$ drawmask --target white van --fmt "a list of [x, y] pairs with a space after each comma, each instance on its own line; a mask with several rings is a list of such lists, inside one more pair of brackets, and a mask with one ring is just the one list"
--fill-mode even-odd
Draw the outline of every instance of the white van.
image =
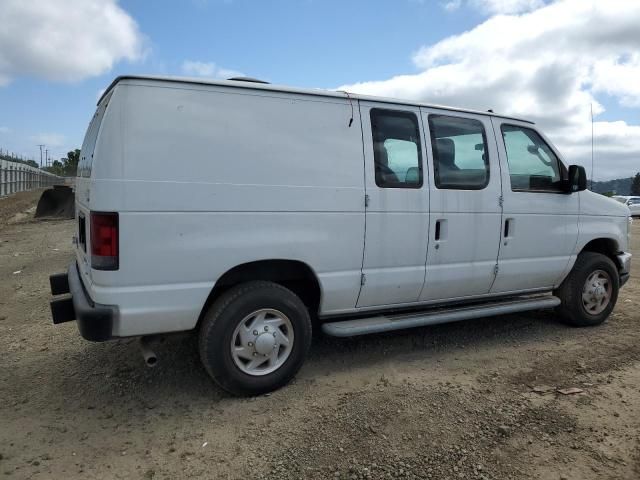
[[[595, 325], [604, 321], [615, 306], [619, 288], [629, 278], [629, 209], [615, 201], [587, 191], [584, 168], [565, 165], [557, 151], [532, 122], [494, 114], [337, 92], [287, 88], [247, 80], [211, 81], [192, 79], [127, 76], [117, 78], [102, 96], [83, 143], [76, 188], [76, 255], [67, 273], [51, 276], [52, 294], [61, 296], [51, 302], [54, 324], [76, 319], [82, 336], [94, 341], [196, 330], [202, 362], [213, 379], [229, 392], [254, 395], [274, 389], [288, 382], [300, 368], [309, 349], [313, 325], [328, 335], [351, 336], [544, 308], [556, 308], [560, 317], [572, 325]], [[144, 349], [149, 363], [155, 360], [148, 347]]]

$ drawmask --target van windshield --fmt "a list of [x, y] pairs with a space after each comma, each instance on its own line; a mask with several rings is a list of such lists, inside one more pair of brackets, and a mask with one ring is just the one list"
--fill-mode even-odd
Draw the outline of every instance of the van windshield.
[[77, 176], [87, 178], [91, 176], [91, 172], [93, 161], [93, 156], [95, 147], [99, 132], [100, 126], [110, 99], [113, 93], [113, 90], [105, 97], [96, 110], [92, 118], [86, 133], [84, 139], [81, 149], [80, 158], [78, 165]]

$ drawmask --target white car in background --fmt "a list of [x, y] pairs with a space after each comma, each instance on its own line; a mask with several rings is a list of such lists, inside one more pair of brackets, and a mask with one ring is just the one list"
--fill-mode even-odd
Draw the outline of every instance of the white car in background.
[[623, 196], [618, 195], [611, 197], [615, 200], [627, 206], [631, 212], [631, 216], [640, 216], [640, 196]]
[[629, 208], [632, 216], [639, 217], [640, 217], [640, 196], [633, 196], [628, 198], [626, 202], [626, 204]]

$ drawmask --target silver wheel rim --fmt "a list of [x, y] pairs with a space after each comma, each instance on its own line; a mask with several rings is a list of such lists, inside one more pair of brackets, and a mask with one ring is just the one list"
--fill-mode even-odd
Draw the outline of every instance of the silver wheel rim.
[[231, 355], [236, 366], [243, 372], [249, 375], [256, 376], [266, 375], [279, 369], [287, 360], [291, 352], [294, 341], [294, 333], [292, 324], [289, 318], [280, 311], [273, 309], [260, 309], [244, 317], [238, 324], [231, 338]]
[[584, 285], [582, 295], [583, 306], [588, 314], [597, 315], [604, 311], [610, 303], [612, 294], [612, 284], [611, 279], [608, 273], [602, 270], [596, 270], [589, 275]]

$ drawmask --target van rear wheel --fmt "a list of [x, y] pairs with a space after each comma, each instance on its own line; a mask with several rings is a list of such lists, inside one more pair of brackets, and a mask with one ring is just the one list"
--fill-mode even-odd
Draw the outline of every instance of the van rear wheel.
[[566, 323], [575, 326], [594, 326], [603, 323], [609, 316], [617, 301], [619, 286], [619, 276], [615, 264], [607, 256], [594, 252], [584, 252], [579, 255], [571, 272], [555, 293], [561, 300], [559, 312]]
[[207, 372], [222, 388], [235, 395], [256, 395], [272, 391], [288, 383], [300, 369], [310, 348], [312, 331], [309, 313], [299, 297], [285, 287], [272, 282], [254, 281], [236, 286], [224, 293], [208, 310], [201, 325], [199, 335], [199, 348], [201, 360]]

